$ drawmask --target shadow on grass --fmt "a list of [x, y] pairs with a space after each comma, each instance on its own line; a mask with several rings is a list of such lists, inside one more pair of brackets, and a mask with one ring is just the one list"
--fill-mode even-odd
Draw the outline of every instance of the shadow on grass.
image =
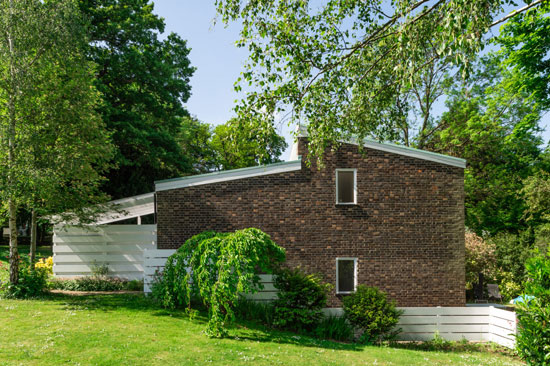
[[433, 340], [435, 341], [419, 342], [391, 342], [386, 345], [389, 347], [399, 349], [404, 349], [413, 351], [430, 352], [459, 353], [492, 353], [504, 355], [511, 357], [517, 358], [516, 352], [512, 349], [507, 348], [491, 342], [479, 342], [457, 341]]
[[263, 325], [248, 321], [236, 323], [231, 329], [229, 338], [241, 341], [248, 341], [264, 343], [290, 344], [305, 347], [311, 347], [328, 349], [333, 350], [362, 351], [365, 346], [357, 343], [346, 343], [316, 338], [308, 335], [273, 329]]

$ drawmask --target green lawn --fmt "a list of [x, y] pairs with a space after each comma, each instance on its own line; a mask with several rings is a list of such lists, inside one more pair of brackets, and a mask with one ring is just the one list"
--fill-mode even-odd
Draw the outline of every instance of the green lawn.
[[110, 295], [73, 297], [58, 295], [43, 300], [0, 300], [0, 365], [201, 365], [205, 364], [230, 365], [434, 365], [520, 365], [516, 359], [470, 347], [462, 351], [442, 352], [386, 347], [366, 347], [319, 340], [284, 332], [269, 332], [257, 327], [236, 327], [230, 331], [230, 339], [209, 339], [202, 333], [206, 323], [203, 318], [191, 320], [181, 312], [170, 312], [153, 307], [143, 295]]
[[[210, 339], [204, 335], [205, 319], [200, 317], [191, 320], [182, 312], [159, 309], [142, 295], [118, 295], [80, 296], [51, 295], [39, 300], [0, 300], [0, 365], [203, 365], [207, 364], [228, 365], [376, 365], [522, 365], [517, 359], [490, 350], [491, 346], [474, 346], [456, 345], [452, 352], [431, 351], [418, 347], [367, 347], [320, 340], [285, 332], [270, 331], [253, 325], [233, 327], [230, 331], [230, 337], [225, 339]], [[6, 263], [5, 253], [0, 246], [0, 262]], [[0, 269], [0, 277], [5, 276], [5, 269]]]

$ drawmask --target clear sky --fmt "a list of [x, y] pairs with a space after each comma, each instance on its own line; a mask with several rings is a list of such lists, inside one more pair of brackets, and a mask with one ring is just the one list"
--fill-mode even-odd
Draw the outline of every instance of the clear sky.
[[[214, 25], [216, 14], [213, 0], [155, 0], [155, 12], [165, 19], [166, 25], [166, 33], [175, 32], [188, 42], [191, 52], [189, 57], [192, 63], [197, 69], [191, 79], [192, 95], [186, 106], [189, 112], [204, 122], [212, 124], [219, 124], [224, 123], [233, 116], [232, 109], [238, 96], [233, 90], [233, 85], [240, 73], [247, 56], [247, 50], [234, 47], [234, 43], [238, 38], [239, 27], [236, 23], [226, 27], [220, 22]], [[542, 121], [547, 130], [544, 134], [544, 138], [547, 143], [550, 139], [550, 116], [547, 114]], [[286, 126], [278, 132], [283, 135], [291, 146], [290, 127]], [[290, 148], [282, 155], [282, 159], [288, 159]]]

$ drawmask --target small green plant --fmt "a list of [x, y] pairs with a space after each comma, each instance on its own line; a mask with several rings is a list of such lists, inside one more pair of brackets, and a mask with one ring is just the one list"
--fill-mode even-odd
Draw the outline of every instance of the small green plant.
[[93, 276], [96, 277], [106, 277], [110, 271], [109, 267], [107, 263], [97, 264], [99, 263], [95, 260], [94, 260], [91, 266], [91, 271]]
[[313, 330], [317, 324], [323, 317], [322, 310], [326, 306], [328, 293], [331, 289], [331, 285], [323, 283], [318, 275], [312, 274], [307, 274], [299, 268], [291, 269], [286, 268], [277, 272], [274, 278], [274, 286], [278, 289], [277, 298], [273, 304], [275, 311], [274, 325], [280, 328], [308, 332]]
[[343, 298], [343, 308], [346, 318], [352, 326], [361, 332], [360, 342], [366, 344], [374, 344], [386, 340], [393, 340], [401, 330], [395, 328], [402, 312], [396, 309], [394, 301], [388, 301], [386, 294], [375, 287], [368, 287], [363, 285], [359, 285], [354, 293]]
[[518, 305], [516, 309], [518, 318], [518, 333], [516, 336], [516, 347], [520, 356], [526, 361], [528, 365], [550, 365], [550, 251], [545, 255], [538, 254], [526, 261], [526, 272], [529, 279], [525, 284], [525, 294], [535, 297]]
[[189, 239], [167, 260], [163, 273], [156, 276], [153, 285], [152, 295], [162, 305], [169, 308], [186, 307], [190, 310], [193, 299], [200, 299], [208, 310], [209, 319], [205, 334], [213, 337], [221, 337], [227, 334], [226, 326], [234, 320], [234, 309], [241, 294], [254, 293], [263, 287], [257, 273], [270, 273], [285, 257], [284, 249], [275, 244], [268, 235], [256, 228], [250, 228], [230, 233], [204, 232]]
[[330, 315], [323, 318], [317, 325], [312, 333], [318, 338], [347, 342], [353, 340], [353, 331], [349, 323], [345, 317], [339, 316]]
[[452, 342], [448, 341], [441, 336], [438, 330], [434, 334], [433, 338], [429, 341], [427, 342], [428, 344], [429, 349], [436, 350], [446, 350], [451, 348], [452, 344]]

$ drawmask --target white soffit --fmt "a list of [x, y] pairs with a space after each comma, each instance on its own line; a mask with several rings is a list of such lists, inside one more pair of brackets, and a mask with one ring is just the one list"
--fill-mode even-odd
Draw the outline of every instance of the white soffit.
[[291, 161], [276, 163], [262, 166], [237, 169], [217, 172], [165, 180], [155, 182], [156, 192], [161, 191], [181, 188], [215, 183], [267, 175], [296, 171], [301, 169], [301, 159]]
[[107, 205], [116, 208], [111, 212], [107, 212], [100, 215], [94, 223], [95, 224], [105, 224], [147, 215], [154, 213], [154, 192], [136, 196], [134, 196], [108, 202]]

